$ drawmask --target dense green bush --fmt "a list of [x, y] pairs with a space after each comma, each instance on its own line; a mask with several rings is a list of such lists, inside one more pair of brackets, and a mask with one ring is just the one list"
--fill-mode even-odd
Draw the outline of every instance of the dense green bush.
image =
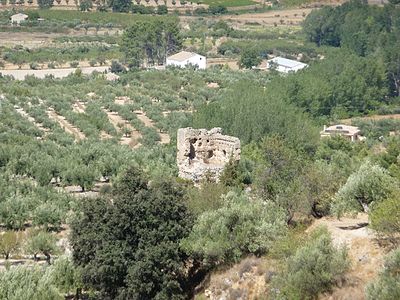
[[133, 67], [141, 67], [144, 61], [147, 65], [164, 64], [166, 57], [170, 54], [176, 52], [180, 49], [182, 42], [180, 36], [180, 32], [177, 18], [153, 19], [149, 18], [144, 21], [137, 21], [125, 31], [122, 37], [121, 49], [124, 53], [126, 61]]
[[25, 266], [12, 267], [10, 270], [0, 272], [0, 284], [2, 288], [0, 290], [0, 299], [21, 300], [40, 300], [44, 299], [61, 300], [65, 298], [57, 289], [57, 288], [49, 283], [49, 278], [47, 278], [45, 270], [40, 266], [27, 267]]
[[41, 254], [45, 255], [47, 263], [50, 264], [51, 262], [51, 256], [59, 252], [56, 242], [57, 241], [56, 236], [51, 233], [44, 231], [31, 231], [28, 239], [26, 243], [26, 252], [33, 255], [34, 260], [37, 260], [37, 254]]
[[395, 194], [390, 198], [380, 202], [373, 206], [369, 216], [371, 223], [370, 227], [378, 232], [387, 235], [394, 236], [400, 232], [400, 194]]
[[102, 297], [107, 297], [125, 299], [182, 299], [184, 294], [191, 291], [182, 289], [185, 281], [184, 264], [186, 257], [179, 248], [179, 241], [188, 235], [191, 227], [191, 218], [186, 208], [182, 203], [182, 190], [171, 182], [164, 180], [150, 183], [143, 173], [137, 168], [130, 167], [115, 184], [112, 199], [96, 199], [82, 202], [79, 211], [71, 226], [72, 232], [71, 239], [74, 261], [83, 268], [83, 282], [98, 291]]
[[202, 257], [206, 264], [213, 265], [237, 261], [244, 255], [249, 253], [262, 254], [267, 253], [274, 241], [281, 236], [285, 234], [286, 229], [285, 214], [280, 208], [270, 202], [264, 203], [260, 200], [256, 199], [250, 199], [246, 196], [237, 194], [230, 191], [227, 195], [223, 196], [223, 200], [221, 208], [204, 212], [198, 218], [189, 237], [182, 241], [182, 247], [191, 255]]
[[213, 102], [202, 107], [194, 116], [194, 125], [199, 128], [206, 128], [219, 127], [223, 128], [224, 133], [239, 137], [242, 143], [246, 144], [252, 141], [259, 141], [267, 135], [278, 135], [297, 146], [299, 150], [314, 151], [317, 139], [317, 131], [313, 124], [306, 115], [284, 99], [280, 90], [272, 89], [269, 85], [264, 88], [246, 80], [234, 84], [220, 95], [219, 101]]
[[390, 197], [392, 193], [398, 189], [398, 183], [396, 183], [395, 179], [390, 176], [387, 171], [379, 166], [366, 161], [360, 167], [357, 171], [350, 175], [345, 185], [342, 186], [337, 193], [332, 204], [332, 212], [339, 217], [347, 212], [368, 211], [370, 205], [378, 202]]
[[366, 298], [369, 300], [389, 300], [396, 299], [400, 298], [400, 271], [399, 273], [400, 265], [400, 249], [396, 249], [391, 254], [386, 257], [383, 270], [377, 279], [367, 287], [366, 294]]
[[11, 256], [9, 255], [14, 254], [20, 250], [22, 239], [21, 235], [17, 232], [13, 231], [6, 231], [0, 235], [0, 254], [7, 260]]
[[0, 299], [19, 300], [60, 300], [65, 299], [65, 295], [75, 294], [78, 289], [82, 288], [79, 270], [75, 268], [70, 260], [65, 257], [60, 257], [52, 265], [45, 268], [37, 265], [33, 266], [16, 266], [4, 271], [0, 272]]
[[349, 263], [346, 248], [337, 249], [333, 246], [331, 238], [326, 228], [319, 228], [312, 233], [305, 245], [299, 248], [293, 256], [289, 257], [283, 271], [276, 276], [273, 280], [273, 287], [272, 292], [275, 299], [315, 299], [321, 293], [330, 290], [340, 278], [349, 269]]

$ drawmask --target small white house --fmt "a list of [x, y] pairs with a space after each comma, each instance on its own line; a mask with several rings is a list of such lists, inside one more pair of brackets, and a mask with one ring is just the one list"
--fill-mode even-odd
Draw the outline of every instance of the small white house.
[[28, 15], [20, 13], [16, 14], [11, 16], [11, 23], [14, 24], [18, 24], [18, 25], [23, 21], [27, 20], [28, 19]]
[[206, 69], [206, 57], [192, 52], [182, 51], [180, 52], [166, 58], [166, 66], [175, 66], [179, 67], [184, 68], [189, 65], [197, 66], [200, 69]]
[[366, 138], [361, 135], [361, 131], [358, 127], [340, 124], [336, 125], [334, 125], [329, 127], [325, 126], [324, 127], [322, 131], [320, 133], [321, 138], [322, 138], [340, 135], [348, 139], [353, 142], [356, 141], [365, 139]]
[[304, 63], [294, 60], [292, 60], [280, 57], [276, 57], [268, 61], [268, 68], [270, 69], [274, 69], [282, 73], [297, 72], [297, 71], [307, 67], [308, 65]]

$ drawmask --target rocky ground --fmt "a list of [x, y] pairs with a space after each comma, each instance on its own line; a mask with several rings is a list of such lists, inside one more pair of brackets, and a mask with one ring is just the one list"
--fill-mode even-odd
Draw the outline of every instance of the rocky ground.
[[[383, 259], [387, 250], [380, 245], [374, 232], [368, 228], [368, 214], [360, 214], [353, 218], [343, 218], [339, 220], [332, 217], [325, 217], [317, 220], [306, 230], [306, 234], [319, 226], [326, 226], [332, 236], [334, 245], [339, 246], [346, 245], [351, 262], [351, 266], [350, 270], [346, 275], [344, 281], [330, 293], [320, 295], [319, 299], [328, 300], [361, 300], [365, 299], [364, 293], [366, 285], [374, 279], [382, 268], [383, 264]], [[228, 269], [215, 272], [209, 276], [203, 285], [204, 291], [198, 299], [224, 300], [225, 299], [264, 299], [268, 293], [268, 282], [277, 270], [276, 263], [272, 260], [264, 258], [249, 257]]]

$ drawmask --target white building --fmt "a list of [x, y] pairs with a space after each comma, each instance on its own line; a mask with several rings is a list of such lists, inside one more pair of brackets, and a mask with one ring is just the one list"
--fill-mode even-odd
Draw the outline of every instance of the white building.
[[206, 69], [206, 57], [192, 52], [182, 51], [178, 53], [171, 56], [167, 57], [166, 64], [168, 66], [175, 66], [184, 68], [189, 65], [197, 66], [200, 69]]
[[270, 69], [274, 69], [282, 73], [297, 72], [297, 71], [307, 67], [308, 65], [304, 63], [294, 60], [292, 60], [280, 57], [276, 57], [268, 61], [268, 68]]
[[18, 24], [18, 25], [23, 21], [27, 20], [28, 19], [28, 15], [20, 13], [16, 14], [11, 16], [11, 23], [14, 24]]
[[363, 140], [365, 139], [362, 135], [361, 137], [361, 132], [358, 127], [340, 124], [339, 125], [335, 125], [328, 127], [324, 126], [324, 130], [320, 132], [321, 139], [322, 138], [340, 135], [350, 140], [351, 141]]

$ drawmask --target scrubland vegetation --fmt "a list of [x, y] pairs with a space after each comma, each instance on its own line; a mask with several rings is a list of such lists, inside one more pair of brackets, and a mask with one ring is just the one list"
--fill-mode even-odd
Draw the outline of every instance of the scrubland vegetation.
[[[257, 297], [271, 299], [314, 299], [347, 285], [354, 260], [345, 245], [338, 245], [328, 228], [306, 229], [315, 219], [352, 217], [358, 213], [369, 214], [368, 234], [374, 234], [387, 254], [383, 268], [364, 290], [366, 299], [399, 299], [400, 119], [373, 119], [373, 115], [400, 112], [398, 54], [400, 9], [396, 6], [375, 7], [352, 1], [337, 7], [328, 7], [313, 11], [302, 26], [270, 27], [247, 25], [235, 28], [227, 21], [204, 18], [192, 20], [183, 28], [176, 16], [144, 16], [98, 12], [39, 10], [38, 14], [47, 20], [41, 24], [23, 24], [19, 30], [41, 31], [56, 24], [60, 29], [97, 28], [96, 34], [57, 35], [49, 46], [32, 49], [27, 47], [1, 48], [1, 58], [3, 62], [49, 64], [93, 61], [94, 66], [116, 58], [111, 68], [119, 74], [117, 81], [107, 81], [104, 74], [83, 75], [79, 69], [64, 79], [27, 77], [22, 81], [0, 76], [0, 279], [0, 299], [171, 299], [204, 298], [204, 279], [214, 272], [221, 272], [252, 255], [274, 266], [273, 272], [262, 269], [263, 289]], [[176, 131], [188, 126], [199, 128], [222, 127], [224, 133], [238, 137], [241, 142], [241, 160], [227, 164], [218, 183], [206, 177], [197, 185], [179, 178], [176, 163]], [[236, 59], [243, 68], [235, 72], [222, 64], [202, 70], [169, 68], [158, 70], [144, 67], [161, 64], [166, 56], [183, 48], [223, 59]], [[279, 55], [309, 63], [309, 67], [294, 74], [282, 75], [274, 71], [262, 71], [251, 68], [272, 55]], [[354, 142], [339, 136], [321, 139], [318, 132], [328, 123], [341, 123], [341, 119], [358, 126], [367, 140]], [[122, 34], [98, 34], [104, 28], [122, 30]], [[243, 266], [241, 273], [251, 272], [253, 266]], [[170, 136], [170, 143], [163, 143], [161, 134]], [[3, 12], [2, 22], [9, 16]]]

